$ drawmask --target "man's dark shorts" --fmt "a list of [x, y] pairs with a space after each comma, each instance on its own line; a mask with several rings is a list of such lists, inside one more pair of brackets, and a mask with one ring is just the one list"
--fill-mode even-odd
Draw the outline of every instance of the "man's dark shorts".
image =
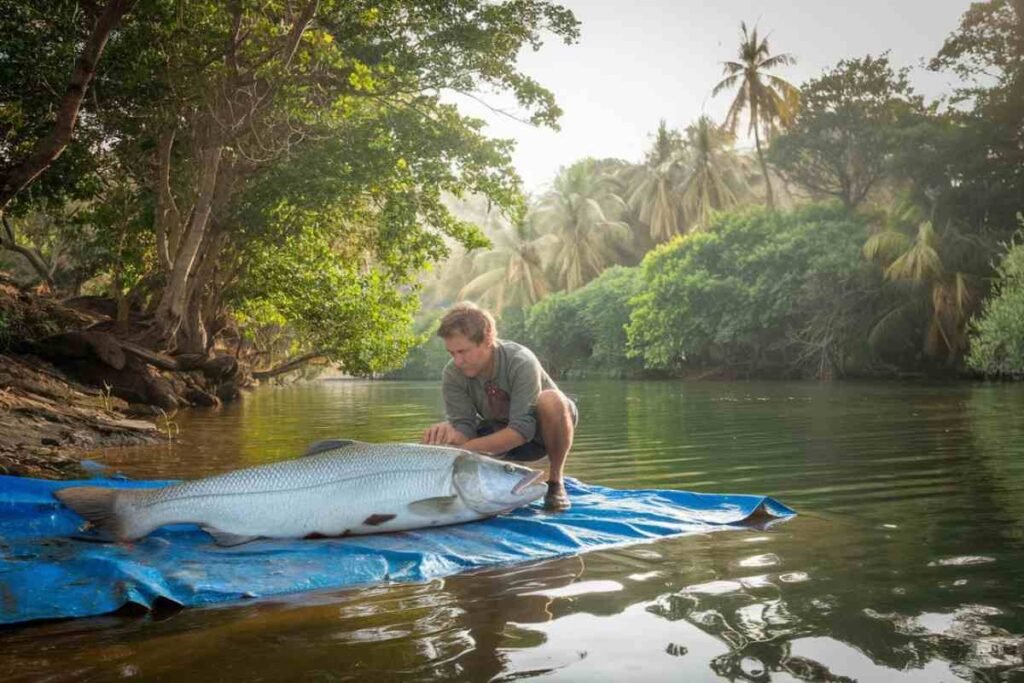
[[[539, 424], [533, 440], [525, 443], [503, 454], [498, 454], [494, 456], [507, 460], [522, 462], [536, 461], [547, 456], [547, 451], [542, 439], [541, 431]], [[507, 426], [484, 420], [477, 429], [476, 437], [480, 437], [489, 435]], [[578, 410], [574, 400], [567, 397], [574, 427], [578, 424]]]

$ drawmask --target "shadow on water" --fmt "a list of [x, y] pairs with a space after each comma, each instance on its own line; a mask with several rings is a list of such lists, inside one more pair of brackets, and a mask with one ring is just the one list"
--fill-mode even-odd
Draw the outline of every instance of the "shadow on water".
[[[179, 680], [514, 680], [537, 677], [560, 680], [622, 680], [639, 674], [653, 680], [810, 681], [1024, 680], [1024, 614], [1019, 590], [1024, 578], [1024, 387], [1001, 385], [922, 385], [737, 383], [709, 384], [589, 382], [566, 386], [580, 397], [581, 425], [569, 472], [587, 482], [623, 488], [653, 487], [771, 495], [800, 511], [800, 517], [774, 528], [670, 539], [575, 557], [469, 573], [425, 584], [378, 586], [139, 617], [110, 617], [37, 625], [0, 632], [0, 676], [5, 680]], [[184, 439], [166, 446], [99, 453], [95, 457], [134, 477], [191, 477], [291, 456], [316, 439], [340, 436], [369, 440], [411, 440], [441, 412], [436, 384], [328, 382], [255, 394], [219, 412], [178, 416]]]

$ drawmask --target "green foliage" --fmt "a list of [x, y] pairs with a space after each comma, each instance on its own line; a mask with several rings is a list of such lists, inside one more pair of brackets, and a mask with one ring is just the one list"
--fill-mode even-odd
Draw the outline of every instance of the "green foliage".
[[631, 232], [629, 225], [622, 220], [626, 207], [612, 169], [621, 171], [621, 161], [585, 159], [561, 170], [550, 191], [541, 198], [536, 207], [534, 216], [540, 232], [554, 235], [557, 239], [550, 254], [553, 273], [552, 278], [559, 288], [571, 291], [579, 288], [597, 276], [607, 267], [621, 263], [629, 257]]
[[[53, 189], [42, 183], [17, 208], [49, 211], [46, 230], [24, 233], [47, 254], [70, 253], [75, 283], [99, 273], [119, 293], [143, 283], [166, 314], [161, 288], [182, 293], [184, 269], [170, 267], [180, 253], [192, 265], [188, 296], [202, 305], [186, 307], [194, 325], [220, 319], [231, 308], [272, 344], [287, 343], [291, 351], [319, 349], [353, 373], [375, 373], [397, 364], [416, 337], [408, 329], [415, 304], [414, 273], [447, 255], [453, 243], [472, 250], [488, 243], [477, 227], [450, 214], [441, 196], [479, 193], [517, 222], [524, 210], [518, 179], [510, 162], [511, 141], [486, 138], [483, 122], [463, 115], [440, 97], [443, 91], [506, 93], [516, 100], [524, 116], [539, 125], [555, 125], [560, 112], [551, 93], [519, 70], [516, 58], [525, 46], [536, 50], [548, 36], [571, 42], [578, 37], [577, 22], [570, 11], [545, 0], [470, 1], [457, 3], [319, 1], [307, 21], [296, 22], [306, 3], [139, 0], [130, 16], [111, 37], [79, 120], [76, 142], [61, 159], [86, 163], [70, 178], [51, 168]], [[31, 3], [0, 0], [0, 76], [0, 162], [8, 163], [45, 134], [89, 22], [78, 2], [56, 2], [44, 13]], [[204, 234], [194, 261], [184, 247], [186, 234]], [[83, 199], [73, 222], [52, 220], [68, 212], [70, 199]], [[204, 194], [212, 206], [208, 222], [200, 209]]]
[[924, 113], [922, 98], [914, 93], [908, 79], [909, 68], [894, 70], [885, 53], [881, 57], [843, 60], [822, 75], [802, 85], [800, 109], [791, 127], [774, 140], [768, 157], [789, 179], [819, 198], [837, 198], [850, 208], [856, 207], [893, 172], [893, 151], [900, 142], [902, 132], [915, 124]]
[[883, 356], [905, 367], [926, 364], [929, 359], [940, 359], [949, 367], [954, 367], [967, 347], [967, 323], [977, 308], [983, 280], [988, 270], [988, 256], [992, 249], [986, 240], [963, 232], [948, 222], [938, 226], [925, 219], [924, 212], [912, 204], [904, 202], [877, 216], [863, 248], [864, 257], [878, 264], [886, 283], [880, 293], [877, 317], [869, 336], [872, 346]]
[[529, 346], [527, 331], [528, 309], [517, 307], [505, 309], [501, 315], [496, 319], [496, 323], [499, 337], [503, 339], [517, 342]]
[[967, 362], [970, 367], [989, 376], [1024, 378], [1024, 245], [1016, 243], [1007, 250], [999, 267], [995, 295], [987, 301], [981, 314], [972, 321], [970, 347]]
[[935, 205], [936, 222], [949, 220], [979, 235], [991, 234], [1004, 241], [1009, 240], [1015, 227], [1015, 216], [1024, 206], [1024, 175], [1020, 171], [1024, 161], [1024, 62], [1024, 5], [1018, 0], [992, 0], [988, 2], [974, 2], [962, 16], [960, 26], [947, 39], [939, 53], [929, 65], [935, 71], [950, 70], [964, 83], [957, 89], [953, 99], [958, 106], [922, 124], [899, 150], [900, 172], [913, 181], [919, 194]]
[[585, 364], [585, 369], [618, 376], [638, 374], [642, 368], [638, 362], [627, 357], [627, 340], [625, 328], [632, 310], [631, 300], [639, 293], [642, 284], [640, 268], [615, 267], [606, 271], [576, 295], [582, 318], [586, 326], [590, 340], [591, 355]]
[[706, 231], [682, 237], [649, 253], [642, 266], [643, 286], [636, 298], [627, 333], [631, 354], [642, 359], [646, 368], [672, 371], [721, 366], [741, 374], [816, 375], [850, 371], [848, 364], [857, 346], [860, 312], [872, 278], [858, 254], [866, 229], [836, 205], [813, 205], [783, 215], [759, 209], [719, 214]]
[[[57, 105], [66, 88], [77, 53], [92, 28], [90, 15], [77, 0], [55, 0], [43, 4], [22, 0], [0, 0], [0, 37], [3, 47], [0, 51], [0, 169], [20, 160], [28, 154], [38, 140], [49, 133], [56, 118]], [[100, 182], [97, 172], [100, 154], [96, 148], [101, 136], [94, 119], [81, 120], [71, 143], [44, 174], [35, 181], [10, 207], [8, 213], [19, 217], [34, 209], [59, 207], [65, 202], [89, 198], [98, 191]]]
[[652, 136], [653, 140], [649, 149], [645, 152], [644, 165], [652, 168], [656, 168], [669, 161], [684, 150], [684, 140], [682, 134], [677, 130], [668, 127], [666, 121], [661, 119], [657, 130]]
[[687, 128], [687, 145], [684, 153], [685, 179], [679, 189], [682, 208], [692, 229], [699, 229], [707, 225], [714, 211], [724, 210], [736, 206], [748, 191], [744, 177], [744, 165], [734, 148], [735, 136], [714, 124], [708, 116], [702, 116]]
[[525, 221], [513, 226], [497, 217], [488, 216], [491, 227], [489, 231], [493, 246], [490, 250], [468, 252], [472, 261], [472, 279], [459, 290], [457, 299], [473, 299], [489, 307], [495, 315], [500, 315], [508, 307], [520, 308], [534, 304], [551, 291], [551, 285], [542, 260], [542, 251], [546, 240], [535, 233], [531, 223]]
[[590, 341], [586, 325], [577, 302], [572, 296], [581, 290], [576, 292], [555, 294], [530, 309], [526, 326], [527, 344], [538, 356], [550, 374], [555, 377], [561, 377], [578, 361], [590, 355]]
[[558, 376], [570, 375], [574, 377], [592, 376], [619, 377], [640, 375], [642, 371], [641, 363], [627, 357], [625, 326], [629, 320], [631, 299], [638, 293], [640, 285], [639, 269], [616, 266], [608, 269], [584, 287], [571, 293], [561, 293], [551, 296], [529, 309], [522, 341], [538, 355], [549, 371]]
[[254, 283], [252, 287], [239, 289], [240, 307], [255, 321], [282, 320], [295, 330], [303, 348], [318, 350], [353, 374], [369, 374], [382, 372], [398, 366], [417, 338], [411, 333], [412, 317], [418, 305], [415, 290], [402, 290], [403, 282], [384, 269], [339, 260], [329, 240], [311, 229], [287, 238], [279, 249], [250, 254], [247, 282]]
[[443, 340], [435, 334], [444, 311], [440, 309], [433, 309], [420, 313], [416, 318], [414, 329], [417, 345], [410, 350], [403, 366], [384, 375], [388, 379], [417, 380], [439, 380], [443, 369], [448, 361], [449, 357]]
[[644, 247], [667, 240], [684, 230], [683, 215], [678, 189], [683, 177], [682, 158], [684, 151], [684, 141], [680, 131], [668, 128], [663, 119], [655, 133], [652, 145], [645, 155], [645, 162], [622, 171], [629, 191], [624, 194], [629, 206], [635, 213], [637, 220], [647, 226], [647, 238]]

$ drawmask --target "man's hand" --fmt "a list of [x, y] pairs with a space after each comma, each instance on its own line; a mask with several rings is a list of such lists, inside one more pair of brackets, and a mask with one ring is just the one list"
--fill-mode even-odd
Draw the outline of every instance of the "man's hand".
[[434, 424], [424, 431], [421, 443], [435, 445], [460, 445], [467, 441], [467, 437], [457, 430], [449, 423], [449, 422], [445, 421]]

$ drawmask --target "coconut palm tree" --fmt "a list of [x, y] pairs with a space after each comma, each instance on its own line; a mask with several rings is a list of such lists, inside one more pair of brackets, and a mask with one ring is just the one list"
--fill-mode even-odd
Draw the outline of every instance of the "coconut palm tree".
[[648, 228], [650, 238], [655, 244], [666, 241], [685, 230], [679, 187], [683, 177], [683, 172], [681, 167], [683, 144], [678, 132], [670, 131], [662, 119], [652, 147], [643, 164], [629, 168], [625, 173], [625, 181], [628, 187], [628, 204], [636, 213], [636, 218]]
[[936, 231], [931, 220], [919, 220], [920, 216], [912, 207], [904, 205], [886, 216], [875, 228], [863, 247], [864, 256], [882, 265], [885, 280], [898, 285], [909, 285], [910, 295], [904, 297], [881, 317], [872, 330], [872, 337], [876, 338], [914, 309], [925, 308], [929, 320], [924, 342], [924, 351], [929, 357], [945, 356], [947, 363], [952, 363], [967, 348], [967, 325], [979, 302], [976, 283], [980, 279], [965, 271], [979, 254], [988, 252], [977, 241], [960, 234], [949, 224], [943, 231]]
[[744, 185], [743, 161], [733, 150], [734, 135], [727, 130], [717, 127], [709, 117], [702, 116], [687, 128], [687, 143], [685, 151], [685, 163], [686, 175], [679, 192], [683, 211], [689, 224], [694, 227], [706, 227], [712, 211], [725, 209], [738, 203], [743, 193]]
[[436, 306], [446, 306], [457, 300], [460, 292], [467, 282], [473, 278], [474, 264], [474, 257], [458, 244], [450, 246], [451, 254], [443, 263], [430, 266], [423, 272], [420, 279], [423, 288], [420, 296], [425, 308]]
[[739, 61], [724, 61], [724, 78], [714, 87], [712, 94], [716, 96], [722, 91], [738, 87], [723, 125], [735, 135], [741, 117], [746, 113], [749, 121], [748, 131], [753, 133], [758, 157], [766, 187], [766, 202], [770, 209], [775, 203], [762, 147], [762, 132], [768, 140], [779, 125], [788, 126], [795, 115], [799, 99], [799, 90], [787, 81], [768, 72], [776, 67], [795, 64], [795, 59], [787, 53], [772, 55], [766, 38], [759, 38], [756, 26], [751, 32], [743, 21], [741, 25], [742, 39], [739, 50]]
[[525, 308], [536, 303], [551, 291], [551, 285], [546, 274], [542, 257], [543, 251], [557, 241], [553, 235], [536, 236], [527, 222], [515, 226], [507, 225], [489, 231], [494, 247], [475, 255], [473, 262], [475, 276], [459, 290], [458, 299], [472, 298], [487, 304], [494, 313], [500, 316], [507, 306]]
[[608, 266], [624, 262], [629, 255], [631, 234], [629, 226], [620, 219], [627, 207], [625, 203], [614, 190], [616, 181], [611, 173], [602, 173], [602, 163], [588, 159], [577, 163], [562, 171], [556, 179], [552, 189], [541, 198], [534, 216], [540, 232], [554, 235], [558, 240], [549, 262], [558, 288], [571, 291], [579, 288], [598, 275]]

